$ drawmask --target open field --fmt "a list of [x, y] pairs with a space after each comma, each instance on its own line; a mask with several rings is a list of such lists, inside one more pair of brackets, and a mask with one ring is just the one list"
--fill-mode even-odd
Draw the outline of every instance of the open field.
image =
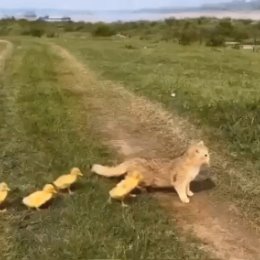
[[[213, 49], [195, 45], [183, 47], [163, 42], [157, 43], [132, 39], [123, 40], [82, 38], [71, 35], [58, 39], [38, 39], [30, 37], [13, 37], [8, 39], [12, 44], [0, 41], [0, 52], [4, 54], [5, 65], [0, 74], [0, 100], [2, 108], [0, 112], [0, 139], [1, 149], [0, 178], [8, 182], [12, 190], [7, 205], [7, 213], [0, 215], [0, 226], [3, 231], [0, 236], [0, 255], [7, 259], [139, 259], [175, 259], [200, 260], [219, 259], [226, 260], [239, 259], [256, 260], [259, 255], [259, 230], [260, 220], [259, 197], [260, 193], [259, 162], [260, 149], [259, 138], [259, 92], [258, 83], [260, 78], [258, 54], [233, 50]], [[107, 205], [108, 191], [116, 182], [92, 175], [89, 170], [92, 163], [115, 163], [125, 157], [140, 156], [166, 156], [173, 157], [181, 153], [189, 139], [203, 138], [210, 147], [212, 155], [212, 167], [198, 186], [198, 192], [189, 205], [182, 205], [174, 193], [141, 194], [134, 200], [129, 201], [131, 207], [123, 210], [118, 203]], [[74, 166], [80, 167], [85, 175], [75, 187], [75, 193], [71, 196], [63, 193], [48, 208], [38, 212], [26, 210], [20, 203], [21, 197], [51, 181], [57, 176]]]
[[[82, 107], [78, 96], [62, 87], [72, 83], [75, 75], [70, 74], [65, 61], [51, 50], [50, 46], [31, 39], [16, 38], [12, 40], [14, 44], [14, 51], [7, 64], [6, 70], [1, 72], [1, 127], [1, 166], [0, 174], [1, 180], [8, 182], [12, 190], [7, 206], [8, 212], [0, 216], [1, 222], [1, 230], [0, 240], [2, 245], [0, 250], [2, 259], [89, 259], [96, 258], [145, 259], [157, 258], [164, 259], [191, 259], [208, 259], [198, 248], [195, 241], [185, 242], [176, 229], [174, 219], [170, 220], [156, 202], [146, 195], [142, 195], [141, 199], [134, 201], [129, 209], [122, 210], [118, 202], [111, 206], [106, 203], [108, 190], [113, 186], [114, 182], [102, 180], [94, 176], [90, 176], [89, 167], [95, 161], [108, 163], [114, 158], [113, 153], [98, 141], [99, 137], [93, 127], [91, 114]], [[72, 166], [79, 166], [85, 174], [73, 196], [62, 195], [55, 200], [48, 209], [37, 212], [29, 212], [20, 203], [21, 197], [51, 181], [60, 174], [67, 171]]]
[[[214, 50], [200, 46], [183, 47], [169, 43], [154, 43], [146, 41], [130, 40], [123, 41], [109, 40], [78, 40], [76, 44], [73, 38], [71, 41], [65, 40], [64, 45], [69, 47], [84, 61], [97, 70], [105, 78], [120, 81], [135, 92], [146, 96], [164, 104], [170, 110], [176, 109], [180, 112], [192, 113], [191, 118], [196, 114], [195, 120], [212, 127], [228, 140], [232, 150], [240, 155], [246, 155], [255, 161], [260, 157], [259, 129], [259, 110], [260, 89], [258, 85], [260, 76], [258, 68], [259, 64], [258, 55], [252, 52], [220, 49]], [[176, 93], [177, 99], [172, 98], [171, 93]]]
[[[81, 40], [67, 39], [60, 42], [74, 53], [81, 60], [97, 71], [100, 78], [113, 80], [119, 82], [138, 95], [142, 95], [162, 104], [168, 111], [180, 114], [184, 116], [201, 130], [199, 137], [204, 139], [214, 151], [213, 164], [213, 170], [219, 186], [215, 191], [224, 199], [228, 197], [243, 209], [243, 214], [259, 225], [260, 221], [259, 201], [260, 189], [260, 180], [259, 176], [260, 164], [259, 158], [260, 154], [260, 119], [259, 115], [260, 91], [258, 83], [260, 79], [259, 66], [259, 55], [251, 52], [223, 49], [211, 49], [200, 46], [190, 46], [183, 47], [169, 43], [153, 43], [148, 41], [130, 40], [108, 40], [104, 39], [96, 40], [87, 39]], [[176, 97], [171, 97], [172, 93], [176, 93]]]

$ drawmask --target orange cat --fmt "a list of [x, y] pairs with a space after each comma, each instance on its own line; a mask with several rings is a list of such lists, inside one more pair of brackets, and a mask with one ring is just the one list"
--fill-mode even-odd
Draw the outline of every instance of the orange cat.
[[142, 187], [166, 187], [173, 186], [178, 194], [180, 199], [184, 203], [189, 203], [189, 197], [194, 195], [190, 188], [190, 184], [196, 177], [199, 173], [202, 165], [209, 165], [210, 159], [208, 149], [202, 140], [198, 143], [190, 145], [183, 155], [173, 160], [157, 159], [152, 159], [136, 158], [128, 160], [114, 167], [109, 167], [96, 164], [92, 166], [92, 171], [100, 175], [108, 177], [115, 177], [123, 175], [129, 172], [137, 171], [141, 173], [144, 178], [141, 184]]

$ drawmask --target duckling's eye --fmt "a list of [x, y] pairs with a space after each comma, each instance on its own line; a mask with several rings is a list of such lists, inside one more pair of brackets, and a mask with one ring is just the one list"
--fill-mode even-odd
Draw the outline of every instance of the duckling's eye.
[[196, 153], [199, 153], [199, 150], [196, 150]]
[[203, 155], [206, 157], [208, 157], [208, 154]]

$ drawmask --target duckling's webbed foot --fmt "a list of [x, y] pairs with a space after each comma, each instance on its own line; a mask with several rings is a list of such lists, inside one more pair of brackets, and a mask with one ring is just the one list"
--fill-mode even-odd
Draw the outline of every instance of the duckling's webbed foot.
[[124, 208], [130, 207], [128, 205], [123, 202], [125, 201], [121, 201], [121, 206]]

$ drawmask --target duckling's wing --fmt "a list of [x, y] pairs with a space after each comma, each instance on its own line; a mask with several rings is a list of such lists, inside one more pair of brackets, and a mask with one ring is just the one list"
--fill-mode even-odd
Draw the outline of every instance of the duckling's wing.
[[109, 193], [112, 198], [121, 198], [129, 194], [132, 190], [138, 186], [138, 181], [134, 179], [124, 179], [115, 186]]
[[138, 181], [136, 180], [131, 180], [128, 184], [128, 188], [131, 190], [135, 189], [138, 185]]
[[75, 176], [71, 175], [63, 175], [58, 178], [53, 182], [56, 187], [59, 188], [64, 189], [68, 187], [73, 183], [75, 182], [76, 178]]
[[37, 191], [28, 196], [23, 199], [23, 203], [28, 206], [31, 207], [39, 207], [46, 203], [46, 202], [52, 198], [52, 194], [51, 193], [47, 193], [43, 191]]
[[124, 186], [126, 181], [125, 180], [121, 180], [116, 186], [117, 187], [123, 187]]
[[6, 191], [2, 191], [1, 193], [0, 191], [0, 203], [2, 203], [6, 198], [8, 193]]
[[37, 192], [32, 193], [29, 195], [23, 198], [23, 204], [24, 204], [30, 207], [34, 207], [36, 203], [37, 198], [39, 195], [40, 191], [35, 191]]
[[118, 198], [118, 199], [123, 197], [125, 194], [125, 190], [120, 187], [114, 187], [109, 193], [110, 197], [115, 198], [115, 199]]
[[127, 195], [131, 192], [131, 189], [125, 185], [124, 187], [116, 187], [110, 191], [110, 196], [113, 198], [121, 198]]
[[129, 193], [138, 186], [138, 182], [135, 180], [129, 179], [126, 181], [125, 182], [123, 187], [125, 191], [125, 194], [128, 194]]

